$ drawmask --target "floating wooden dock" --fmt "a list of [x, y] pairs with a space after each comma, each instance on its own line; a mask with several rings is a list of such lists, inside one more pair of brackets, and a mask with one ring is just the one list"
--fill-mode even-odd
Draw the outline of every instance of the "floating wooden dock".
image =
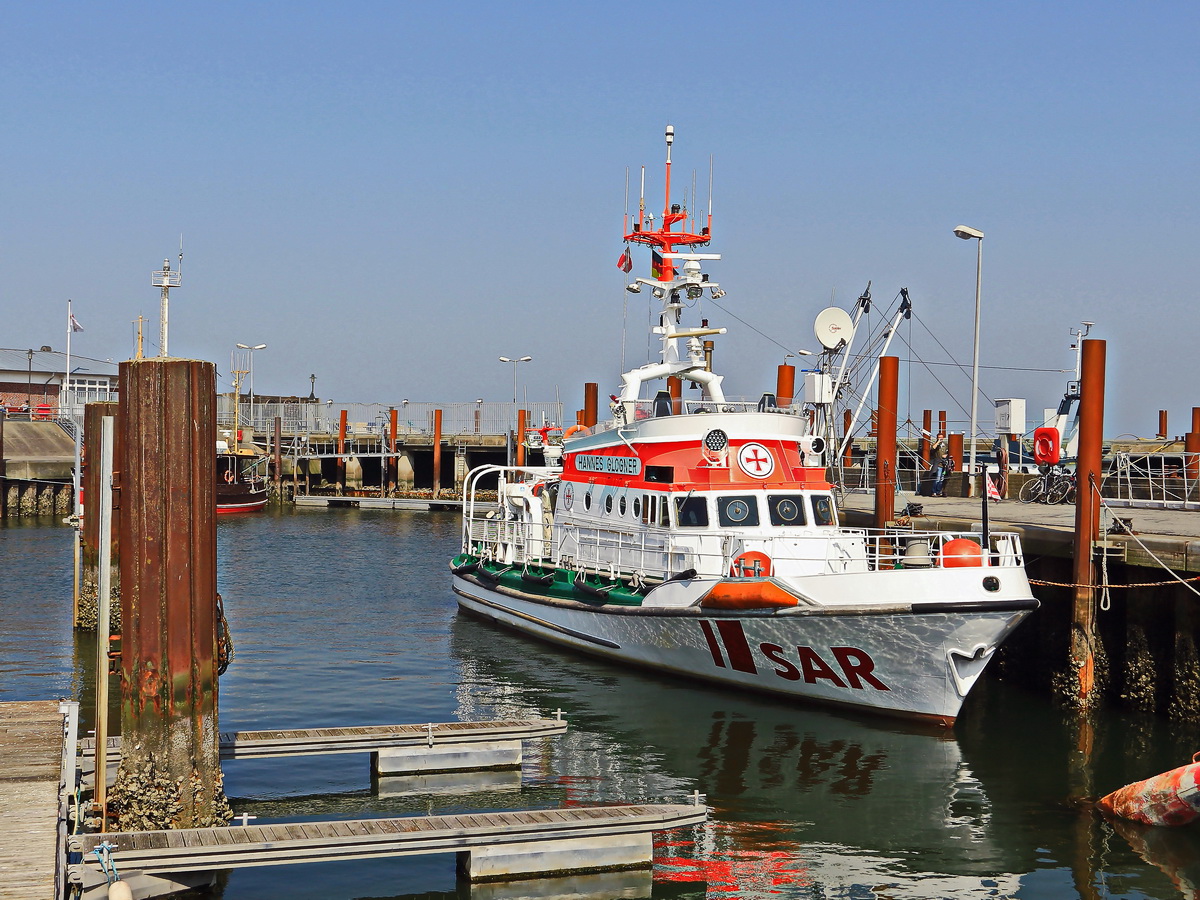
[[303, 507], [336, 508], [359, 508], [363, 509], [424, 511], [433, 510], [462, 510], [462, 499], [403, 498], [335, 495], [297, 495], [292, 499], [296, 506]]
[[65, 837], [66, 805], [69, 793], [63, 782], [63, 771], [73, 772], [73, 732], [67, 740], [67, 731], [73, 729], [75, 704], [65, 704], [58, 701], [0, 702], [0, 849], [0, 898], [18, 900], [57, 900], [65, 895], [63, 860], [60, 856], [61, 838]]
[[495, 880], [539, 875], [567, 870], [580, 871], [651, 866], [653, 832], [698, 824], [707, 818], [707, 808], [697, 803], [690, 805], [642, 805], [483, 813], [479, 814], [298, 823], [149, 832], [76, 835], [68, 839], [70, 883], [82, 886], [85, 900], [102, 897], [108, 883], [95, 850], [107, 841], [112, 861], [136, 895], [143, 879], [160, 891], [179, 874], [180, 884], [195, 883], [195, 875], [231, 868], [455, 852], [463, 875], [472, 880]]
[[[563, 734], [568, 728], [565, 719], [541, 719], [391, 725], [282, 730], [224, 732], [219, 735], [220, 759], [253, 759], [333, 753], [372, 753], [375, 758], [375, 771], [381, 774], [442, 772], [519, 766], [521, 762], [521, 742]], [[87, 770], [95, 771], [89, 762], [95, 755], [95, 738], [86, 738], [79, 742], [80, 754]], [[121, 738], [113, 737], [106, 741], [108, 766], [117, 766], [121, 756]]]

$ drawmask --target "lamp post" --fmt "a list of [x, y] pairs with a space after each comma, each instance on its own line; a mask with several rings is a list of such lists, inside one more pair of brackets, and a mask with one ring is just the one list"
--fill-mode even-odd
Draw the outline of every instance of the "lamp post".
[[315, 374], [310, 374], [310, 395], [309, 400], [312, 401], [316, 400], [315, 393], [315, 382], [316, 378]]
[[977, 271], [975, 301], [970, 427], [969, 437], [970, 441], [969, 462], [967, 472], [967, 486], [968, 496], [975, 497], [974, 473], [975, 475], [978, 383], [980, 316], [982, 245], [984, 232], [960, 224], [954, 230], [954, 234], [963, 240], [977, 240]]
[[254, 394], [253, 365], [254, 351], [264, 349], [268, 346], [264, 343], [256, 345], [248, 345], [241, 343], [236, 343], [237, 348], [249, 351], [250, 362], [249, 366], [250, 388], [250, 427], [256, 430], [254, 414]]
[[[518, 358], [511, 358], [502, 356], [498, 358], [500, 362], [513, 364], [513, 399], [514, 433], [515, 438], [520, 439], [515, 434], [517, 407], [517, 374], [518, 364], [528, 362], [532, 360], [532, 356], [525, 356]], [[511, 467], [513, 458], [513, 441], [506, 441], [507, 459], [507, 465]]]

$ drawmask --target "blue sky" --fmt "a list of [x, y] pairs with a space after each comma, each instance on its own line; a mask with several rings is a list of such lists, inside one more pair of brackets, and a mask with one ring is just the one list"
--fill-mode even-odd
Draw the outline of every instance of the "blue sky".
[[[651, 209], [661, 209], [662, 126], [675, 125], [675, 184], [683, 189], [697, 169], [703, 206], [709, 154], [715, 167], [713, 250], [725, 256], [706, 270], [729, 292], [720, 303], [754, 330], [712, 305], [703, 314], [730, 329], [715, 351], [730, 394], [753, 396], [770, 387], [787, 348], [813, 348], [812, 318], [831, 302], [848, 307], [870, 279], [879, 310], [907, 286], [918, 317], [900, 356], [970, 365], [976, 248], [951, 234], [960, 221], [984, 231], [981, 385], [987, 397], [1026, 397], [1032, 419], [1060, 393], [1073, 363], [1069, 331], [1086, 318], [1108, 345], [1107, 434], [1154, 434], [1158, 408], [1169, 409], [1172, 434], [1186, 432], [1200, 392], [1192, 375], [1196, 332], [1191, 270], [1197, 239], [1198, 11], [1189, 3], [698, 3], [661, 7], [584, 3], [292, 3], [28, 4], [10, 12], [0, 36], [0, 347], [63, 346], [66, 298], [87, 330], [73, 341], [74, 352], [117, 360], [133, 355], [132, 320], [143, 313], [156, 340], [159, 297], [149, 276], [185, 237], [184, 283], [171, 297], [171, 354], [214, 360], [224, 373], [235, 342], [269, 344], [254, 360], [258, 392], [308, 394], [311, 371], [320, 395], [342, 401], [507, 399], [512, 375], [496, 356], [534, 356], [519, 372], [532, 400], [561, 394], [569, 410], [582, 404], [582, 383], [618, 386], [624, 305], [630, 299], [628, 362], [644, 361], [647, 294], [628, 298], [618, 269], [625, 171], [647, 165]], [[970, 377], [945, 365], [934, 369], [952, 397], [919, 365], [902, 365], [905, 415], [933, 407], [965, 421]]]

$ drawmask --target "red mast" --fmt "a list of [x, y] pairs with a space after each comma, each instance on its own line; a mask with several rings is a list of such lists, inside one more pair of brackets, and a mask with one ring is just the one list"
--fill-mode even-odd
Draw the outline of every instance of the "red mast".
[[[667, 125], [665, 135], [667, 148], [665, 168], [665, 204], [660, 226], [657, 230], [644, 230], [644, 221], [641, 214], [632, 232], [625, 235], [625, 240], [650, 246], [654, 254], [654, 262], [658, 264], [652, 270], [652, 276], [658, 281], [670, 281], [674, 276], [675, 267], [672, 260], [664, 254], [672, 253], [676, 246], [703, 246], [710, 242], [711, 210], [708, 216], [708, 225], [704, 226], [699, 234], [683, 231], [672, 231], [673, 226], [687, 219], [688, 210], [680, 204], [672, 204], [670, 192], [671, 178], [671, 149], [674, 137], [673, 126]], [[643, 185], [641, 207], [644, 211], [644, 189]]]

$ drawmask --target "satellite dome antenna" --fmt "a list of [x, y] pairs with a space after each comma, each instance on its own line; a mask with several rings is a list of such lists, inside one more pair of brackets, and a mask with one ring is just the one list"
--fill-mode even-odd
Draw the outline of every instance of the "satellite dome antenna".
[[161, 288], [160, 322], [160, 340], [159, 357], [168, 357], [168, 311], [169, 291], [171, 287], [178, 287], [181, 283], [181, 269], [183, 256], [181, 235], [179, 258], [179, 268], [175, 271], [171, 270], [169, 259], [164, 259], [162, 269], [152, 273], [152, 285]]

